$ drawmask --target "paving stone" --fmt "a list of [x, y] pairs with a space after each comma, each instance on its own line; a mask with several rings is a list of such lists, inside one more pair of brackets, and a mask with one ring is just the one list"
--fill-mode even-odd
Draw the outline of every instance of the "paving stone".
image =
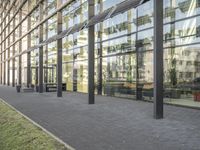
[[62, 98], [57, 98], [55, 93], [17, 93], [14, 87], [0, 86], [0, 97], [20, 111], [70, 145], [78, 150], [170, 150], [200, 150], [200, 110], [171, 106], [165, 105], [165, 118], [161, 120], [157, 120], [153, 119], [153, 104], [141, 101], [128, 100], [120, 98], [100, 96], [96, 96], [96, 105], [87, 105], [87, 94], [64, 92]]

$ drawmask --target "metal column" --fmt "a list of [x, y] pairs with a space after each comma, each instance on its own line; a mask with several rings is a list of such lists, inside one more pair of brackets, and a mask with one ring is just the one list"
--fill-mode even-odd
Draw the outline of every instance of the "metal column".
[[[2, 84], [2, 60], [3, 62], [2, 57], [2, 53], [3, 49], [2, 42], [0, 46], [1, 47], [1, 51], [0, 49], [1, 54], [0, 59], [1, 59], [0, 62], [1, 60], [0, 65], [0, 84]], [[3, 34], [0, 35], [1, 41], [3, 41]], [[0, 26], [1, 30], [2, 33], [3, 27], [2, 23]], [[2, 15], [4, 14], [0, 14], [1, 19], [2, 21], [3, 17]], [[1, 6], [1, 8], [2, 8], [2, 7]]]
[[[6, 31], [4, 29], [4, 43], [3, 41], [4, 46], [3, 50], [4, 52], [3, 53], [4, 57], [4, 61], [3, 68], [4, 68], [3, 73], [3, 83], [5, 86], [6, 82], [6, 60], [5, 62], [6, 58], [6, 51], [4, 51], [6, 48], [6, 40], [5, 39], [6, 35]], [[6, 26], [6, 21], [5, 19], [4, 26]]]
[[[98, 80], [98, 84], [97, 91], [98, 95], [102, 95], [102, 79], [103, 81], [102, 76], [102, 58], [103, 60], [102, 55], [102, 33], [103, 27], [102, 23], [99, 23], [99, 30], [97, 34], [97, 39], [98, 37], [97, 41], [99, 42], [98, 46], [97, 50], [98, 48], [98, 54], [99, 58], [97, 60], [98, 65], [97, 67], [98, 71], [97, 69]], [[102, 0], [99, 0], [98, 3], [100, 6], [100, 12], [104, 11], [103, 10], [103, 5]]]
[[[97, 67], [98, 71], [97, 69], [98, 79], [98, 87], [97, 91], [98, 95], [102, 95], [102, 79], [103, 81], [102, 76], [102, 61], [103, 63], [102, 58], [103, 60], [102, 55], [102, 38], [101, 38], [103, 36], [100, 35], [101, 37], [99, 37], [97, 37], [101, 40], [100, 41], [98, 49], [98, 53], [99, 57], [97, 61], [98, 65]], [[99, 36], [99, 34], [102, 34], [100, 33], [98, 33], [98, 35]], [[101, 24], [100, 24], [101, 27], [102, 26]], [[101, 29], [103, 28], [99, 27], [101, 28]]]
[[[9, 59], [7, 62], [7, 84], [9, 87], [10, 83], [10, 61]], [[8, 60], [10, 57], [10, 47], [9, 47], [7, 51], [8, 51], [8, 56], [7, 54]], [[8, 33], [7, 34], [11, 33], [10, 32], [10, 22], [8, 25]], [[8, 46], [10, 46], [10, 40], [10, 36], [7, 38], [8, 42]], [[8, 20], [10, 20], [10, 14], [8, 14]]]
[[[28, 52], [27, 55], [27, 87], [29, 87], [31, 83], [31, 61], [30, 63], [31, 60], [30, 59], [31, 55], [30, 57], [31, 52]], [[27, 36], [27, 48], [28, 50], [31, 46], [31, 34], [30, 32]], [[27, 18], [27, 33], [31, 28], [31, 18], [29, 15]], [[28, 1], [28, 13], [30, 10], [30, 1]]]
[[163, 118], [163, 0], [154, 0], [154, 117], [155, 119], [159, 119]]
[[[45, 83], [48, 83], [48, 68], [47, 70], [48, 66], [48, 44], [47, 44], [44, 46], [45, 50], [45, 54], [42, 55], [45, 55], [45, 60], [46, 58], [45, 65], [46, 68], [44, 74], [45, 75], [44, 80]], [[45, 31], [45, 40], [49, 39], [48, 38], [48, 27], [47, 29], [48, 25], [48, 21], [46, 21], [45, 26], [46, 26]], [[45, 8], [48, 6], [48, 4], [47, 6], [48, 0], [45, 0], [44, 2]], [[46, 10], [45, 12], [45, 16], [48, 16], [48, 12]]]
[[[39, 47], [39, 73], [38, 71], [39, 75], [39, 93], [43, 93], [43, 46]], [[43, 40], [43, 25], [42, 23], [39, 27], [39, 42], [40, 44]], [[43, 13], [42, 10], [43, 6], [41, 2], [39, 5], [39, 15], [40, 21], [41, 21], [43, 17]]]
[[[14, 88], [15, 85], [15, 81], [16, 83], [15, 78], [15, 56], [12, 61], [12, 85]], [[13, 53], [12, 51], [14, 57], [15, 53], [15, 43], [13, 46]], [[13, 18], [13, 30], [15, 26], [15, 18]], [[15, 41], [15, 30], [13, 33], [13, 41]]]
[[[94, 51], [95, 49], [94, 44], [95, 40], [94, 29], [94, 25], [90, 26], [89, 25], [88, 32], [88, 102], [89, 104], [93, 104], [95, 103], [95, 99], [94, 90], [95, 89], [94, 82], [94, 62], [95, 64], [94, 57]], [[88, 19], [91, 19], [94, 15], [94, 0], [88, 0]]]
[[[57, 97], [62, 97], [62, 39], [58, 39], [57, 42]], [[60, 11], [58, 12], [57, 13], [57, 34], [60, 34], [62, 31], [62, 12]], [[60, 5], [61, 7], [62, 2], [61, 0], [57, 0], [57, 7], [58, 9]]]
[[[18, 85], [21, 85], [22, 80], [21, 82], [22, 79], [21, 78], [21, 64], [22, 66], [21, 61], [21, 57], [22, 57], [20, 54], [18, 61]], [[22, 39], [20, 39], [19, 42], [19, 54], [22, 50]], [[22, 33], [22, 24], [20, 24], [19, 27], [19, 37], [21, 37]], [[21, 22], [22, 18], [22, 10], [20, 10], [19, 13], [19, 22]]]

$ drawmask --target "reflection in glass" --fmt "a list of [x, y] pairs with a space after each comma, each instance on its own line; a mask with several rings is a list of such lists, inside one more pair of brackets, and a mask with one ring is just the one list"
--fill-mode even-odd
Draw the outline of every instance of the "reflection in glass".
[[103, 58], [103, 68], [102, 72], [103, 84], [103, 94], [113, 96], [124, 97], [133, 98], [133, 95], [135, 95], [136, 81], [136, 60], [135, 55], [132, 54], [130, 55], [115, 56], [111, 57]]
[[164, 94], [166, 102], [171, 103], [186, 105], [195, 106], [200, 106], [198, 102], [200, 101], [200, 60], [200, 53], [199, 48], [200, 50], [200, 45], [194, 45], [190, 46], [187, 46], [168, 49], [165, 50], [164, 57], [164, 79], [165, 90]]

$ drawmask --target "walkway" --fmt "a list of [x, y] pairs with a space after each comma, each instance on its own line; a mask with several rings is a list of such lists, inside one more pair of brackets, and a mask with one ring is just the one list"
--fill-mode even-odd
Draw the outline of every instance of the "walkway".
[[96, 105], [87, 105], [87, 94], [71, 93], [65, 92], [63, 98], [57, 98], [55, 93], [45, 93], [41, 94], [35, 93], [16, 93], [15, 88], [4, 86], [0, 86], [0, 97], [20, 111], [64, 141], [73, 147], [78, 150], [170, 150], [200, 150], [200, 110], [189, 109], [172, 106], [165, 106], [165, 119], [159, 120], [154, 120], [152, 115], [153, 113], [153, 107], [152, 103], [115, 98], [110, 97], [96, 96]]

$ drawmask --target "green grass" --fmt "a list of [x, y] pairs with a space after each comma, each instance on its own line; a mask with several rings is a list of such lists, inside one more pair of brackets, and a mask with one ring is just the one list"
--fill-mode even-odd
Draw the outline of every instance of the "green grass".
[[33, 124], [25, 118], [0, 100], [0, 150], [67, 150], [67, 148], [62, 144], [49, 135], [41, 129]]

